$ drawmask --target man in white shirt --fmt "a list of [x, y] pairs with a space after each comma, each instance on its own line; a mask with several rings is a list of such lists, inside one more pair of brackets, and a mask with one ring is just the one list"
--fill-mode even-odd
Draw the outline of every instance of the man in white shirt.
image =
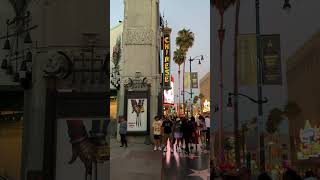
[[210, 118], [211, 117], [207, 116], [205, 118], [205, 123], [207, 128], [207, 132], [206, 136], [207, 144], [209, 144], [210, 140]]

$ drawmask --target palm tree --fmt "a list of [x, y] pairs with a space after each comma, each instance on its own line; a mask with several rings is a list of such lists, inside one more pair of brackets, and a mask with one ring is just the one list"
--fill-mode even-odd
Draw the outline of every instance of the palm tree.
[[[223, 55], [223, 43], [225, 34], [224, 25], [224, 12], [235, 3], [236, 0], [213, 0], [213, 6], [215, 6], [218, 10], [219, 11], [221, 20], [220, 21], [220, 29], [218, 30], [219, 34], [220, 46], [220, 52], [219, 71], [219, 107], [222, 107], [223, 107]], [[219, 155], [218, 153], [219, 158], [219, 162], [223, 162], [223, 143], [222, 130], [223, 124], [222, 126], [223, 118], [223, 112], [222, 108], [219, 112], [219, 117], [218, 121], [219, 127], [219, 139], [218, 137], [219, 145]]]
[[178, 36], [176, 38], [176, 45], [185, 53], [185, 57], [187, 52], [193, 45], [194, 43], [194, 33], [189, 30], [191, 29], [186, 29], [184, 28], [178, 32]]
[[269, 134], [272, 135], [277, 131], [279, 126], [284, 119], [283, 115], [283, 111], [279, 110], [281, 109], [275, 108], [271, 110], [268, 117], [266, 124], [266, 129]]
[[296, 102], [290, 101], [289, 101], [285, 107], [284, 110], [284, 115], [288, 118], [288, 122], [290, 139], [291, 156], [291, 160], [294, 161], [295, 161], [296, 147], [296, 139], [297, 139], [295, 135], [296, 131], [296, 127], [293, 120], [295, 120], [300, 115], [302, 111], [300, 107]]
[[[191, 29], [186, 29], [184, 28], [178, 32], [178, 36], [176, 38], [176, 45], [183, 51], [184, 55], [184, 59], [183, 63], [185, 66], [185, 62], [187, 51], [193, 46], [194, 40], [194, 33], [189, 30]], [[184, 92], [184, 84], [185, 74], [183, 71], [183, 92]], [[185, 102], [185, 98], [184, 93], [183, 93], [183, 102]], [[184, 114], [185, 112], [185, 105], [184, 107]]]
[[174, 52], [174, 54], [173, 59], [175, 63], [179, 66], [178, 75], [178, 96], [179, 94], [178, 103], [178, 116], [180, 116], [180, 72], [181, 66], [184, 62], [185, 60], [184, 51], [183, 51], [180, 49], [176, 49]]

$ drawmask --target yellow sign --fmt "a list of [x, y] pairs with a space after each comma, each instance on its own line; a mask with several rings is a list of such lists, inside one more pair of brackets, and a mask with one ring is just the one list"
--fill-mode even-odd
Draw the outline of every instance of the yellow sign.
[[164, 71], [163, 76], [163, 83], [164, 87], [170, 87], [171, 78], [170, 71], [170, 36], [169, 34], [165, 34], [163, 40], [163, 71]]

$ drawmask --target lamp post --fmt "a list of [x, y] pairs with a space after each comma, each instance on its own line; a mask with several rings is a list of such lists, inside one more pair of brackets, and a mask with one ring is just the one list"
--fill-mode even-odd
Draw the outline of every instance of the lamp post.
[[[268, 98], [265, 97], [263, 101], [261, 97], [257, 100], [247, 95], [240, 93], [234, 94], [236, 93], [229, 93], [228, 96], [228, 102], [227, 106], [228, 108], [232, 108], [233, 107], [232, 100], [232, 96], [237, 97], [242, 96], [240, 97], [244, 97], [257, 104], [260, 106], [263, 104], [268, 102]], [[233, 126], [235, 127], [234, 129], [235, 147], [235, 151], [236, 163], [239, 164], [240, 164], [240, 152], [239, 135], [239, 131], [237, 127], [238, 126]], [[262, 145], [260, 141], [260, 154], [261, 152], [261, 145]], [[238, 122], [234, 122], [234, 124], [238, 124]], [[264, 143], [263, 146], [264, 148]], [[263, 165], [262, 167], [264, 167]], [[261, 136], [261, 133], [260, 134]], [[260, 138], [261, 140], [261, 137]], [[264, 154], [263, 155], [264, 157]]]
[[[265, 170], [265, 159], [264, 136], [263, 115], [263, 107], [261, 101], [262, 103], [262, 69], [261, 52], [261, 48], [260, 27], [260, 9], [259, 11], [260, 5], [260, 0], [255, 0], [256, 18], [256, 31], [257, 51], [257, 80], [258, 98], [257, 102], [261, 102], [259, 103], [258, 104], [258, 123], [259, 141], [260, 147], [259, 152], [260, 158], [259, 156], [260, 170], [262, 172], [266, 171]], [[289, 2], [291, 0], [284, 0], [283, 10], [287, 10], [291, 9], [291, 6]]]
[[[193, 86], [192, 81], [192, 75], [191, 77], [192, 69], [192, 62], [196, 60], [198, 60], [198, 64], [200, 65], [202, 63], [200, 62], [204, 60], [203, 55], [199, 55], [201, 56], [197, 56], [193, 58], [190, 57], [189, 59], [190, 67], [190, 94], [191, 98], [189, 99], [192, 99], [193, 92], [192, 91], [192, 87], [193, 89], [192, 84]], [[191, 116], [193, 116], [193, 105], [191, 102], [191, 109], [190, 113], [191, 111]]]

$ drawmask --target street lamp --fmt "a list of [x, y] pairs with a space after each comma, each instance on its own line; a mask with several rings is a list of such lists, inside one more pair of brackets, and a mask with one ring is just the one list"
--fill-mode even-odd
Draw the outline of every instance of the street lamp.
[[[192, 84], [192, 75], [191, 77], [192, 69], [192, 62], [196, 60], [198, 60], [198, 64], [200, 65], [202, 63], [200, 62], [204, 60], [204, 59], [203, 55], [199, 55], [201, 56], [197, 56], [193, 58], [190, 57], [189, 59], [190, 67], [190, 95], [192, 100], [193, 91], [192, 93], [192, 87], [193, 89]], [[191, 102], [191, 116], [193, 116], [193, 105]]]
[[[246, 98], [255, 103], [259, 105], [261, 105], [268, 102], [268, 98], [265, 97], [264, 100], [261, 100], [261, 98], [257, 100], [247, 95], [240, 93], [234, 94], [236, 93], [229, 93], [228, 96], [228, 100], [227, 107], [228, 109], [232, 109], [233, 108], [232, 97], [232, 96], [237, 97], [241, 96]], [[234, 129], [235, 147], [235, 154], [237, 165], [240, 165], [240, 150], [239, 137], [239, 133], [238, 126], [235, 125], [238, 123], [235, 119], [234, 125]], [[260, 143], [260, 147], [261, 149], [261, 145]], [[263, 146], [264, 148], [264, 145]]]
[[[257, 49], [256, 47], [257, 55], [257, 80], [258, 98], [257, 102], [259, 102], [258, 105], [258, 129], [260, 136], [259, 140], [260, 148], [260, 156], [259, 160], [260, 164], [260, 171], [263, 172], [265, 171], [265, 160], [264, 139], [263, 119], [262, 94], [262, 69], [261, 52], [261, 48], [260, 27], [260, 0], [255, 0], [256, 18], [256, 33]], [[289, 2], [291, 0], [284, 0], [283, 10], [287, 10], [291, 8], [291, 6]]]

